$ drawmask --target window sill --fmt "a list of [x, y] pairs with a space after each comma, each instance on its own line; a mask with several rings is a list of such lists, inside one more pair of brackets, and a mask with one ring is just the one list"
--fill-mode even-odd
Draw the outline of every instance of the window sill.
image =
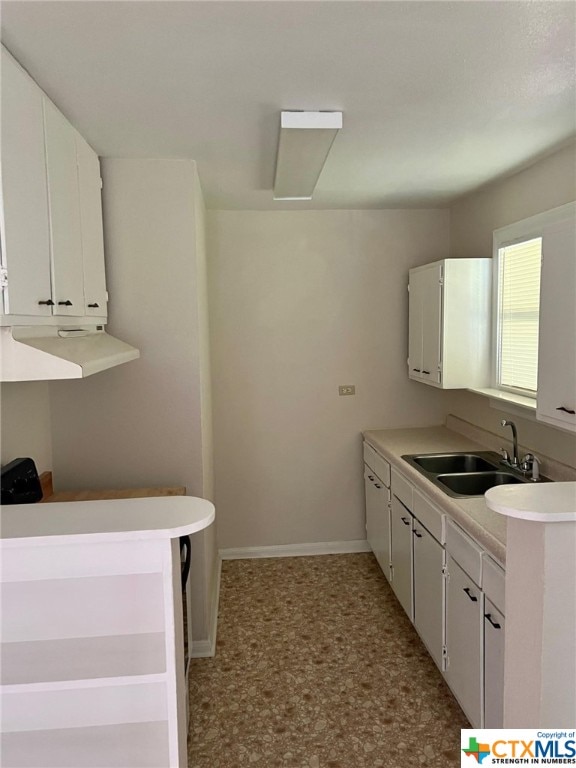
[[524, 418], [535, 419], [536, 411], [536, 401], [535, 399], [492, 388], [474, 388], [467, 391], [489, 398], [491, 407], [495, 409], [515, 414]]

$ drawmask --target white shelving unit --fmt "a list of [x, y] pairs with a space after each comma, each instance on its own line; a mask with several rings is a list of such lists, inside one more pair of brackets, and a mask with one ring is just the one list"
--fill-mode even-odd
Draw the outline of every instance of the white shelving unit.
[[203, 529], [215, 518], [211, 502], [186, 496], [108, 501], [71, 502], [47, 506], [15, 506], [2, 509], [1, 628], [2, 768], [33, 766], [61, 768], [186, 768], [186, 712], [179, 537]]

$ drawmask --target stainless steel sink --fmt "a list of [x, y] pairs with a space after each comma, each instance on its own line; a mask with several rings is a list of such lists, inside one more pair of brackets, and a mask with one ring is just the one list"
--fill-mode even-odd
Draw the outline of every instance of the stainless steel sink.
[[495, 468], [495, 463], [488, 460], [481, 455], [468, 453], [459, 453], [457, 454], [444, 454], [422, 455], [413, 457], [413, 462], [417, 465], [425, 470], [434, 474], [455, 473], [464, 473], [484, 471], [493, 471]]
[[501, 485], [522, 483], [527, 482], [522, 477], [503, 471], [486, 471], [484, 472], [472, 472], [457, 474], [441, 474], [436, 477], [437, 482], [453, 493], [449, 495], [470, 497], [471, 496], [481, 496], [490, 488]]
[[454, 498], [482, 496], [490, 488], [498, 485], [528, 482], [528, 478], [503, 465], [498, 453], [490, 451], [480, 451], [476, 452], [464, 452], [405, 455], [401, 457], [446, 494]]

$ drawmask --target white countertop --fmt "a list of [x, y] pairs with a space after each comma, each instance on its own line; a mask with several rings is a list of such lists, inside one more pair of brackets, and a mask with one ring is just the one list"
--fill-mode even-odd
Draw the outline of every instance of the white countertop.
[[502, 515], [527, 520], [547, 523], [558, 522], [576, 522], [576, 482], [557, 482], [538, 485], [525, 484], [521, 485], [495, 487], [488, 490], [485, 496], [487, 507]]
[[434, 427], [379, 430], [370, 430], [363, 433], [365, 439], [416, 487], [424, 493], [482, 545], [498, 561], [505, 565], [506, 553], [506, 518], [487, 507], [484, 497], [466, 498], [453, 498], [448, 496], [413, 467], [400, 457], [405, 454], [450, 452], [457, 451], [487, 451], [487, 447], [443, 426]]
[[111, 500], [102, 500], [40, 504], [3, 506], [0, 512], [0, 548], [22, 546], [23, 542], [27, 546], [77, 542], [124, 541], [128, 540], [174, 538], [195, 533], [207, 527], [213, 522], [215, 515], [214, 505], [210, 501], [195, 497], [179, 496]]

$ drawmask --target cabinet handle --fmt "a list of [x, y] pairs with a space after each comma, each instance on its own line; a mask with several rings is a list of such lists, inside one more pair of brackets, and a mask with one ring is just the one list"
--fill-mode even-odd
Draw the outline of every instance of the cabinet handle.
[[90, 308], [99, 308], [99, 304], [97, 303], [91, 303], [87, 305], [89, 309]]
[[413, 372], [421, 372], [421, 369], [413, 368], [413, 370], [412, 368]]
[[39, 305], [54, 306], [54, 302], [50, 299], [42, 301], [40, 301], [38, 303]]
[[72, 306], [72, 302], [69, 300], [65, 300], [67, 301], [59, 301], [58, 304], [60, 306]]
[[423, 536], [424, 535], [417, 530], [418, 529], [413, 529], [413, 534], [418, 538], [422, 538]]
[[562, 411], [568, 414], [574, 415], [576, 412], [575, 410], [567, 408], [563, 406], [555, 408], [558, 411]]
[[472, 602], [477, 602], [478, 598], [472, 594], [470, 588], [466, 587], [467, 588], [463, 588], [463, 590], [467, 595]]
[[500, 629], [501, 627], [500, 623], [494, 621], [492, 618], [490, 613], [486, 614], [485, 613], [485, 617], [495, 629]]
[[376, 483], [375, 482], [375, 486], [377, 489], [381, 489], [382, 486]]
[[406, 525], [409, 526], [410, 524], [410, 520], [404, 517], [401, 517], [401, 521]]
[[370, 475], [369, 474], [368, 478], [370, 481], [374, 481], [374, 476]]
[[430, 371], [426, 370], [422, 370], [422, 373], [426, 375], [430, 375]]

